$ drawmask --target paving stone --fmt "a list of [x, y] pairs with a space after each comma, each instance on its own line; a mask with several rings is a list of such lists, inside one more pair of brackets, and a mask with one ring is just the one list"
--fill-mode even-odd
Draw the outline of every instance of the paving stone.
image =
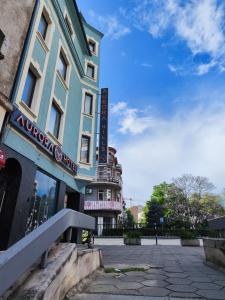
[[165, 268], [164, 271], [168, 273], [183, 273], [184, 271], [184, 270], [177, 268]]
[[105, 278], [99, 279], [97, 278], [93, 283], [92, 281], [92, 285], [102, 285], [106, 284], [113, 285], [121, 281], [113, 277], [110, 278]]
[[103, 284], [105, 285], [97, 285], [88, 287], [87, 291], [93, 293], [111, 293], [117, 291], [117, 288], [115, 286], [111, 285]]
[[197, 288], [192, 286], [186, 285], [168, 285], [167, 288], [168, 289], [172, 291], [179, 292], [194, 292], [198, 289]]
[[154, 287], [146, 287], [139, 289], [140, 296], [141, 295], [149, 296], [160, 297], [166, 296], [170, 293], [169, 292], [166, 288]]
[[224, 280], [222, 281], [215, 281], [215, 283], [221, 286], [225, 287], [225, 281]]
[[202, 276], [204, 277], [198, 277], [190, 276], [187, 278], [194, 282], [198, 282], [202, 283], [200, 282], [204, 283], [208, 283], [212, 282], [212, 279], [208, 278], [210, 277], [206, 277]]
[[140, 295], [139, 290], [131, 289], [126, 289], [128, 290], [124, 289], [120, 289], [115, 291], [114, 290], [113, 295], [137, 295], [135, 296]]
[[192, 287], [193, 286], [199, 289], [210, 290], [220, 290], [221, 288], [222, 287], [218, 285], [213, 283], [204, 283], [194, 282], [196, 283], [192, 283]]
[[139, 277], [133, 276], [128, 277], [130, 276], [125, 276], [119, 279], [120, 282], [141, 282], [145, 280], [147, 279], [144, 277], [137, 276]]
[[166, 273], [165, 275], [172, 278], [187, 278], [189, 275], [190, 274], [184, 273]]
[[166, 272], [162, 269], [159, 269], [151, 268], [147, 270], [146, 273], [153, 274], [162, 274], [162, 275]]
[[169, 279], [165, 280], [171, 284], [180, 284], [184, 285], [187, 284], [187, 285], [191, 283], [191, 280], [190, 280], [186, 278], [167, 278]]
[[202, 298], [202, 296], [192, 293], [188, 293], [182, 292], [184, 293], [178, 292], [172, 292], [169, 296], [171, 297], [169, 298], [170, 300], [174, 299], [172, 297], [173, 297], [177, 300], [177, 298], [185, 298], [186, 300], [189, 299], [187, 300], [191, 299]]
[[124, 273], [128, 276], [142, 276], [143, 277], [146, 273], [141, 271], [137, 272], [139, 271], [133, 271], [129, 272]]
[[205, 297], [206, 299], [210, 299], [210, 300], [214, 299], [219, 300], [224, 300], [225, 298], [225, 291], [223, 290], [198, 290], [196, 293], [201, 296]]
[[164, 275], [158, 274], [148, 274], [144, 275], [144, 278], [150, 280], [165, 280], [168, 278]]
[[118, 282], [115, 286], [120, 289], [138, 289], [142, 287], [143, 287], [143, 285], [139, 283], [135, 282]]
[[141, 283], [146, 286], [153, 287], [153, 286], [156, 287], [164, 287], [168, 285], [169, 284], [165, 281], [161, 280], [146, 280]]

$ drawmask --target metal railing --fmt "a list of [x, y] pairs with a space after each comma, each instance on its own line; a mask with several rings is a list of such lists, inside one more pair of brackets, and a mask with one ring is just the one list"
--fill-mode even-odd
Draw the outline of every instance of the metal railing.
[[18, 280], [23, 273], [27, 270], [42, 256], [48, 257], [45, 254], [53, 243], [67, 230], [67, 241], [70, 241], [71, 235], [71, 228], [95, 229], [95, 219], [82, 213], [69, 209], [63, 209], [48, 220], [8, 249], [0, 255], [0, 296]]
[[112, 183], [116, 184], [120, 186], [122, 185], [122, 179], [120, 177], [116, 176], [100, 176], [98, 177], [93, 181], [98, 182], [103, 182]]

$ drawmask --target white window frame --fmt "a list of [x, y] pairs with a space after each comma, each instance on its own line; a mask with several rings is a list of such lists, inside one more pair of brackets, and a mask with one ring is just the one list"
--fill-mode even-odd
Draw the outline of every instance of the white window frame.
[[[58, 144], [62, 145], [63, 141], [64, 132], [65, 122], [65, 110], [61, 103], [59, 99], [58, 100], [54, 95], [49, 104], [48, 111], [47, 119], [46, 122], [45, 131], [50, 140], [55, 143]], [[50, 119], [52, 104], [54, 103], [54, 104], [60, 112], [61, 114], [59, 130], [58, 138], [56, 137], [48, 130]]]
[[88, 35], [87, 34], [87, 38], [88, 44], [90, 40], [91, 41], [95, 43], [95, 52], [92, 52], [91, 50], [92, 55], [97, 56], [99, 56], [99, 43], [92, 37]]
[[[52, 18], [50, 12], [46, 6], [44, 5], [41, 12], [38, 22], [37, 31], [36, 33], [39, 40], [45, 51], [48, 52], [50, 48], [51, 44], [52, 36], [52, 23], [53, 25]], [[43, 14], [48, 24], [45, 40], [39, 32], [38, 29], [42, 14]]]
[[[24, 84], [20, 86], [23, 87], [20, 89], [19, 98], [19, 106], [21, 106], [31, 117], [32, 121], [34, 121], [37, 117], [40, 104], [40, 100], [41, 84], [42, 73], [38, 64], [31, 59], [31, 60], [30, 64], [29, 64], [23, 80], [20, 82]], [[31, 104], [30, 108], [22, 99], [22, 96], [25, 85], [26, 80], [29, 69], [33, 72], [36, 77], [36, 80], [35, 87]]]
[[[92, 62], [93, 61], [87, 60], [85, 58], [85, 74], [86, 78], [90, 79], [88, 80], [92, 80], [96, 82], [97, 82], [97, 76], [98, 66]], [[94, 77], [90, 77], [87, 75], [87, 71], [88, 65], [90, 65], [94, 67]]]
[[[69, 55], [68, 55], [66, 50], [65, 49], [62, 45], [62, 43], [60, 43], [60, 45], [58, 53], [56, 67], [56, 71], [57, 75], [62, 83], [66, 91], [68, 91], [69, 87], [70, 78], [71, 72], [71, 66], [69, 58]], [[66, 78], [64, 79], [62, 75], [58, 69], [58, 66], [60, 58], [60, 54], [61, 52], [63, 56], [67, 65], [66, 72]]]

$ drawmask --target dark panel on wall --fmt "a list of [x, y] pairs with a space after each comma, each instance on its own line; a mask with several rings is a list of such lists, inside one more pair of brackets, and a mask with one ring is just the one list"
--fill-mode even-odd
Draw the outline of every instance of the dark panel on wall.
[[26, 225], [27, 218], [29, 213], [31, 202], [31, 198], [36, 171], [35, 163], [21, 155], [5, 145], [1, 145], [1, 148], [6, 151], [7, 158], [13, 158], [17, 160], [20, 164], [22, 169], [22, 173], [20, 185], [13, 219], [9, 241], [8, 247], [20, 239], [25, 235]]

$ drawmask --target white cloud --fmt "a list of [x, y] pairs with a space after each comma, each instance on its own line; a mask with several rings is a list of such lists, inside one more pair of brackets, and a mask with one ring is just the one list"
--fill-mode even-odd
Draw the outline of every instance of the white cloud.
[[119, 126], [118, 131], [123, 134], [131, 133], [133, 135], [141, 134], [142, 133], [148, 129], [151, 129], [155, 127], [156, 123], [155, 124], [155, 119], [150, 115], [149, 114], [151, 107], [148, 107], [148, 108], [144, 110], [140, 110], [136, 108], [129, 108], [126, 102], [117, 102], [119, 103], [113, 105], [111, 108], [111, 113], [116, 114], [119, 116], [119, 123], [118, 121]]
[[155, 38], [159, 38], [164, 34], [166, 30], [173, 30], [175, 37], [179, 40], [184, 41], [191, 52], [193, 56], [200, 54], [206, 54], [210, 56], [210, 61], [206, 63], [200, 63], [200, 65], [194, 70], [192, 65], [190, 69], [199, 75], [205, 74], [212, 68], [217, 66], [220, 71], [225, 65], [225, 44], [224, 27], [225, 5], [224, 3], [217, 0], [189, 0], [185, 1], [177, 0], [137, 0], [137, 6], [130, 12], [123, 12], [126, 17], [131, 20], [136, 27], [142, 30], [146, 30]]
[[[118, 148], [118, 158], [123, 167], [124, 193], [125, 197], [132, 197], [135, 201], [142, 203], [148, 199], [153, 186], [164, 181], [170, 182], [172, 178], [187, 173], [195, 175], [207, 176], [217, 187], [218, 192], [222, 190], [225, 186], [225, 170], [224, 166], [225, 140], [225, 99], [210, 105], [204, 104], [195, 105], [195, 108], [183, 110], [178, 112], [169, 119], [164, 119], [152, 116], [154, 126], [152, 129], [150, 119], [145, 123], [149, 130], [144, 130], [137, 135], [136, 133], [135, 140], [132, 135], [127, 135], [125, 139], [121, 139]], [[219, 91], [214, 93], [208, 91], [209, 97], [219, 99], [223, 98]], [[119, 129], [123, 128], [128, 133], [135, 133], [130, 129], [121, 123]], [[132, 124], [130, 128], [139, 126], [136, 119], [136, 125]], [[208, 95], [206, 90], [205, 95]]]
[[122, 24], [119, 20], [117, 16], [109, 15], [104, 16], [98, 15], [93, 11], [92, 10], [88, 12], [90, 16], [99, 28], [104, 32], [105, 36], [111, 38], [109, 39], [115, 40], [119, 39], [124, 36], [130, 33], [131, 32], [130, 28]]

